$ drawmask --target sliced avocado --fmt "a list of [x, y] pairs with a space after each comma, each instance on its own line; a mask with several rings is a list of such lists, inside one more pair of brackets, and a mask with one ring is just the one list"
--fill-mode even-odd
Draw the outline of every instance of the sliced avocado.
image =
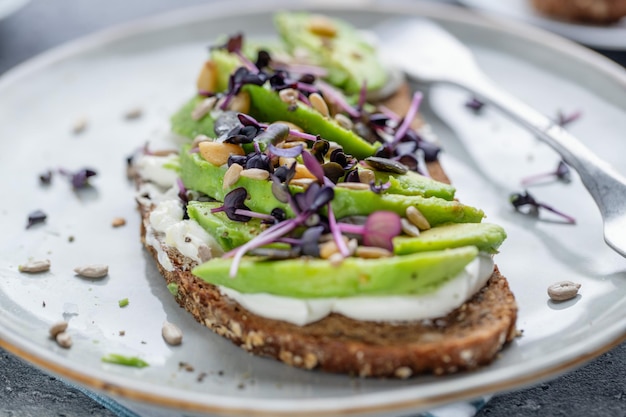
[[369, 92], [382, 88], [388, 81], [388, 74], [377, 55], [375, 48], [367, 42], [354, 27], [343, 21], [324, 16], [302, 12], [283, 12], [275, 15], [275, 25], [283, 41], [291, 52], [299, 48], [306, 50], [313, 63], [329, 69], [328, 81], [349, 93], [358, 93], [362, 86], [365, 81]]
[[225, 91], [228, 87], [228, 83], [230, 76], [238, 67], [242, 66], [241, 59], [237, 56], [228, 52], [227, 50], [221, 49], [213, 49], [210, 54], [210, 58], [216, 66], [217, 78], [217, 87], [215, 92], [220, 92]]
[[506, 233], [503, 228], [497, 225], [489, 223], [459, 223], [438, 226], [422, 232], [418, 237], [397, 236], [393, 239], [394, 253], [398, 255], [404, 255], [416, 252], [429, 251], [460, 247], [470, 245], [476, 246], [480, 250], [489, 253], [497, 253], [499, 247], [506, 238]]
[[421, 195], [427, 197], [434, 196], [449, 200], [453, 200], [456, 190], [453, 186], [419, 174], [410, 170], [405, 174], [398, 174], [380, 171], [373, 171], [375, 175], [376, 183], [384, 183], [389, 182], [390, 186], [386, 191], [392, 194], [413, 195]]
[[209, 283], [225, 286], [244, 293], [265, 293], [300, 298], [340, 297], [367, 295], [421, 294], [433, 291], [447, 280], [459, 273], [470, 262], [477, 257], [478, 250], [475, 246], [374, 259], [346, 258], [340, 265], [333, 265], [326, 260], [301, 258], [297, 259], [276, 261], [263, 261], [244, 258], [240, 264], [235, 278], [230, 278], [229, 271], [232, 263], [231, 259], [217, 258], [209, 261], [193, 269], [192, 273]]
[[214, 120], [209, 113], [199, 120], [194, 120], [191, 115], [196, 106], [205, 98], [203, 97], [195, 96], [179, 109], [171, 118], [171, 127], [173, 132], [184, 137], [192, 139], [201, 133], [210, 137], [215, 136], [214, 129]]
[[[425, 197], [417, 195], [410, 196], [384, 193], [378, 194], [368, 190], [353, 190], [345, 188], [335, 187], [335, 196], [332, 202], [333, 211], [336, 217], [340, 218], [351, 215], [366, 215], [379, 210], [390, 210], [404, 217], [407, 207], [414, 206], [420, 210], [432, 226], [454, 222], [480, 222], [484, 215], [483, 211], [473, 207], [464, 205], [454, 200], [450, 201], [435, 197]], [[280, 203], [272, 194], [270, 181], [242, 177], [230, 188], [224, 189], [222, 185], [226, 167], [217, 167], [202, 159], [198, 153], [189, 153], [189, 145], [182, 148], [180, 156], [181, 176], [186, 188], [200, 191], [222, 202], [225, 195], [235, 187], [245, 187], [251, 198], [245, 202], [250, 209], [263, 213], [270, 213], [273, 208], [280, 207], [291, 217], [295, 216], [289, 204]]]
[[371, 144], [351, 131], [343, 128], [336, 121], [326, 118], [316, 110], [301, 103], [294, 109], [290, 109], [290, 105], [282, 101], [277, 93], [266, 88], [254, 85], [247, 85], [242, 88], [249, 93], [251, 102], [250, 115], [260, 121], [267, 122], [285, 121], [293, 123], [301, 128], [306, 132], [315, 135], [319, 135], [324, 139], [335, 142], [344, 148], [345, 152], [361, 159], [373, 155], [379, 147], [379, 143]]
[[222, 206], [221, 202], [208, 202], [190, 201], [187, 207], [187, 212], [190, 218], [198, 222], [210, 235], [214, 237], [226, 252], [234, 248], [242, 245], [256, 236], [263, 230], [260, 219], [254, 218], [247, 222], [241, 222], [230, 220], [224, 212], [211, 213], [211, 209]]

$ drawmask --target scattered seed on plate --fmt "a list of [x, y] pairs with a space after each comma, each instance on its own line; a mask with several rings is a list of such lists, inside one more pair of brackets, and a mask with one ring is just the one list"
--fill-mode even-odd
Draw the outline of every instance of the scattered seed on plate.
[[72, 128], [72, 132], [75, 134], [79, 134], [85, 131], [88, 125], [88, 121], [86, 117], [79, 117], [74, 123]]
[[28, 220], [26, 228], [28, 229], [36, 224], [43, 223], [47, 219], [47, 215], [41, 210], [36, 210], [28, 214]]
[[56, 341], [59, 346], [66, 349], [70, 348], [72, 345], [72, 340], [70, 334], [64, 331], [59, 333], [58, 333], [55, 338]]
[[25, 273], [38, 273], [45, 272], [49, 271], [51, 264], [50, 260], [46, 259], [47, 260], [31, 260], [24, 264], [18, 266], [18, 271]]
[[139, 107], [135, 107], [128, 109], [124, 115], [125, 119], [130, 120], [136, 119], [142, 116], [143, 112], [141, 108]]
[[123, 226], [126, 224], [126, 220], [124, 218], [120, 217], [117, 217], [112, 220], [112, 227], [116, 228], [119, 227]]
[[66, 321], [60, 321], [55, 323], [49, 328], [49, 333], [52, 338], [56, 338], [56, 336], [60, 333], [65, 332], [68, 326], [68, 322]]
[[108, 273], [108, 265], [102, 264], [91, 264], [89, 265], [85, 265], [74, 268], [74, 272], [79, 275], [86, 278], [101, 278], [105, 277]]
[[183, 334], [180, 328], [172, 323], [165, 321], [162, 327], [162, 337], [168, 344], [173, 346], [178, 345], [182, 343]]
[[571, 299], [575, 297], [578, 293], [578, 291], [582, 284], [575, 283], [571, 281], [560, 281], [562, 282], [557, 282], [549, 286], [547, 291], [550, 298], [555, 301], [563, 301]]

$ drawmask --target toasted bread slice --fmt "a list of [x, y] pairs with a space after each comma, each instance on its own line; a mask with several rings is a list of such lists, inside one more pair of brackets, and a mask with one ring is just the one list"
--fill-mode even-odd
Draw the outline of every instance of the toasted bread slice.
[[[370, 377], [390, 377], [405, 378], [424, 373], [445, 374], [471, 369], [490, 363], [505, 344], [515, 338], [517, 309], [515, 300], [506, 280], [496, 268], [486, 285], [469, 300], [446, 316], [427, 320], [394, 323], [359, 321], [337, 314], [332, 314], [316, 322], [302, 326], [258, 316], [222, 294], [218, 288], [194, 276], [190, 271], [195, 263], [164, 243], [162, 237], [150, 227], [149, 215], [154, 206], [147, 199], [138, 199], [140, 212], [143, 219], [141, 230], [142, 241], [157, 263], [159, 269], [168, 284], [176, 284], [178, 291], [175, 297], [178, 303], [192, 314], [198, 321], [242, 348], [257, 355], [272, 357], [295, 367]], [[407, 106], [407, 90], [402, 90], [384, 104], [398, 111]], [[432, 176], [440, 181], [449, 182], [440, 164], [432, 161], [427, 168]], [[159, 252], [167, 254], [173, 267], [166, 269], [159, 261]], [[154, 247], [160, 245], [159, 251]]]

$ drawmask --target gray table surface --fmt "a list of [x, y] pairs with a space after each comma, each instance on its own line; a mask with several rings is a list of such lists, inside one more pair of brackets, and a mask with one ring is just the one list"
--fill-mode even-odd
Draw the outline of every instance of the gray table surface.
[[[35, 55], [64, 42], [115, 24], [177, 8], [205, 3], [210, 0], [161, 0], [139, 1], [115, 0], [102, 1], [68, 0], [33, 0], [18, 12], [0, 21], [0, 74]], [[513, 392], [498, 394], [479, 412], [478, 416], [626, 416], [626, 342], [582, 367], [553, 380]], [[115, 415], [77, 390], [0, 349], [0, 416], [113, 416]], [[626, 52], [605, 52], [612, 58], [626, 65]]]

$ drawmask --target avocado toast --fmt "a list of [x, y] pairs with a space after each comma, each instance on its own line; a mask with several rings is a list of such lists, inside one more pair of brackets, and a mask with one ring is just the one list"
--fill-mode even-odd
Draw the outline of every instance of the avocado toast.
[[200, 322], [252, 353], [276, 358], [296, 367], [369, 376], [405, 378], [422, 373], [452, 373], [490, 363], [504, 344], [515, 336], [516, 303], [507, 283], [491, 259], [506, 236], [499, 226], [482, 222], [484, 212], [455, 200], [454, 191], [437, 159], [438, 146], [422, 138], [417, 111], [421, 95], [411, 95], [404, 84], [385, 99], [367, 99], [387, 85], [386, 71], [371, 48], [350, 25], [327, 17], [300, 13], [280, 13], [275, 18], [284, 43], [260, 46], [248, 43], [239, 35], [220, 41], [198, 77], [198, 93], [171, 118], [174, 132], [189, 139], [176, 155], [156, 156], [148, 152], [135, 159], [144, 245], [153, 255], [175, 299]]

